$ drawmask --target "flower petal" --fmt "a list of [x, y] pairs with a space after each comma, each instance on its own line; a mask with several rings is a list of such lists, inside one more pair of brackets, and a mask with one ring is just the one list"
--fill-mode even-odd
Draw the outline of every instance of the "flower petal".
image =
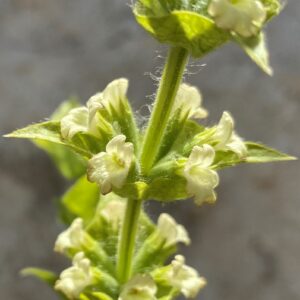
[[136, 274], [130, 281], [125, 284], [118, 300], [155, 300], [157, 299], [155, 295], [157, 291], [157, 288], [155, 283], [151, 277], [152, 276], [150, 276], [146, 274]]
[[182, 117], [195, 118], [199, 119], [206, 118], [208, 114], [208, 113], [205, 109], [201, 107], [202, 99], [202, 97], [199, 91], [196, 87], [188, 85], [189, 84], [181, 84], [177, 93], [177, 94], [173, 111], [175, 112], [176, 110], [180, 109]]
[[257, 34], [264, 23], [266, 19], [267, 15], [266, 9], [262, 3], [258, 0], [238, 0], [234, 1], [226, 0], [212, 0], [208, 8], [208, 12], [214, 19], [218, 27], [227, 30], [231, 30], [244, 37], [249, 37]]
[[90, 260], [85, 257], [83, 252], [79, 252], [74, 256], [73, 261], [73, 266], [64, 270], [61, 274], [59, 279], [55, 285], [55, 289], [60, 291], [64, 293], [69, 299], [77, 299], [81, 292], [88, 286], [93, 283], [93, 277], [91, 269], [91, 265]]
[[169, 247], [174, 246], [178, 243], [183, 243], [187, 245], [191, 244], [190, 243], [190, 239], [186, 230], [182, 225], [177, 224], [177, 223], [173, 217], [168, 214], [164, 213], [163, 213], [159, 216], [157, 230], [159, 234], [165, 241], [165, 247]]
[[128, 175], [132, 162], [134, 158], [134, 152], [133, 143], [125, 143], [126, 137], [123, 135], [118, 135], [109, 142], [106, 147], [106, 152], [102, 152], [97, 154], [90, 159], [88, 166], [88, 179], [92, 182], [98, 183], [101, 187], [101, 192], [104, 194], [109, 193], [113, 185], [118, 188], [121, 188], [125, 181]]
[[88, 109], [85, 107], [79, 107], [71, 110], [66, 116], [61, 119], [61, 134], [64, 139], [71, 139], [76, 133], [81, 132], [86, 132], [88, 129]]

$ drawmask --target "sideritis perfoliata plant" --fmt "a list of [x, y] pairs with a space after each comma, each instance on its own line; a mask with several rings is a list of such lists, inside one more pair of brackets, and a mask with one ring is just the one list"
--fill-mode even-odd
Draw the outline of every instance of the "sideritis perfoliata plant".
[[50, 284], [63, 299], [78, 300], [170, 300], [182, 295], [187, 298], [194, 298], [206, 284], [206, 280], [193, 268], [185, 264], [185, 257], [177, 254], [177, 244], [190, 245], [190, 239], [186, 229], [167, 214], [162, 213], [155, 224], [143, 210], [143, 204], [149, 200], [167, 202], [193, 198], [197, 206], [215, 203], [217, 196], [215, 191], [219, 183], [218, 170], [244, 163], [259, 163], [289, 160], [294, 158], [260, 144], [246, 141], [236, 133], [233, 116], [225, 111], [216, 125], [209, 127], [201, 126], [201, 120], [207, 117], [208, 113], [202, 106], [202, 96], [197, 88], [181, 81], [189, 57], [200, 58], [229, 41], [238, 44], [255, 63], [264, 71], [271, 74], [265, 40], [262, 28], [270, 19], [278, 14], [281, 8], [279, 0], [139, 0], [132, 4], [133, 13], [138, 23], [158, 41], [169, 45], [169, 51], [156, 95], [153, 110], [146, 128], [138, 128], [134, 114], [126, 95], [128, 84], [127, 79], [122, 78], [111, 81], [103, 91], [93, 96], [82, 106], [73, 99], [63, 103], [51, 117], [49, 121], [35, 124], [13, 132], [7, 137], [28, 138], [49, 154], [65, 177], [76, 181], [61, 199], [61, 217], [69, 227], [59, 235], [54, 246], [54, 250], [68, 257], [73, 264], [58, 275], [42, 269], [30, 268], [23, 270], [23, 274], [34, 275]]

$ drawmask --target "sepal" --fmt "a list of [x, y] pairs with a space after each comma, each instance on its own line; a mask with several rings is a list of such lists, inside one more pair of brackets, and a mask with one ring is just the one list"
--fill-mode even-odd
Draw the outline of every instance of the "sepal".
[[205, 16], [191, 11], [181, 10], [175, 10], [167, 15], [159, 16], [143, 15], [136, 8], [134, 12], [137, 22], [149, 33], [161, 43], [166, 43], [173, 46], [182, 47], [188, 50], [194, 58], [199, 58], [214, 50], [229, 40], [230, 35], [217, 27], [212, 20]]
[[260, 68], [266, 73], [271, 76], [273, 73], [272, 67], [270, 65], [268, 48], [267, 47], [265, 35], [263, 32], [262, 32], [257, 35], [253, 37], [245, 38], [239, 36], [234, 34], [232, 36], [233, 40], [238, 43], [251, 60], [256, 63], [259, 68]]

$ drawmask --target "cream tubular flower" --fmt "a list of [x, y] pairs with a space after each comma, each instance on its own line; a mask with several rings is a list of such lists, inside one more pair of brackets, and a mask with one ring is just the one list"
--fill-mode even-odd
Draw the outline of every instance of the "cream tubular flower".
[[128, 87], [128, 79], [122, 78], [113, 81], [101, 92], [91, 97], [88, 101], [85, 107], [81, 107], [72, 109], [66, 116], [62, 118], [61, 123], [61, 133], [63, 138], [67, 139], [71, 139], [76, 133], [81, 132], [86, 132], [94, 135], [100, 137], [101, 135], [98, 127], [101, 127], [102, 129], [110, 131], [110, 124], [104, 119], [100, 119], [97, 113], [100, 110], [105, 108], [109, 114], [116, 112], [120, 115], [122, 114], [121, 102], [125, 100]]
[[187, 192], [191, 195], [195, 196], [195, 200], [196, 204], [200, 205], [204, 202], [213, 203], [216, 199], [214, 188], [219, 184], [219, 178], [217, 172], [216, 172], [210, 168], [214, 160], [215, 152], [213, 148], [209, 144], [204, 144], [202, 147], [198, 146], [194, 147], [184, 167], [183, 174], [187, 181]]
[[214, 148], [217, 150], [230, 150], [236, 153], [239, 157], [243, 157], [247, 155], [247, 149], [243, 141], [234, 131], [234, 121], [232, 117], [229, 113], [225, 111], [222, 116], [217, 126], [216, 131], [213, 136], [213, 137], [217, 142], [217, 143]]
[[157, 299], [155, 295], [156, 295], [157, 289], [156, 285], [151, 276], [144, 274], [145, 275], [137, 274], [130, 281], [126, 283], [118, 299], [119, 300], [155, 300]]
[[124, 78], [120, 78], [109, 83], [103, 91], [93, 96], [88, 100], [87, 105], [89, 112], [91, 123], [96, 113], [99, 109], [106, 108], [109, 113], [117, 112], [120, 116], [122, 114], [121, 103], [126, 99], [126, 95], [128, 88], [128, 80]]
[[206, 284], [205, 278], [199, 276], [198, 272], [194, 269], [184, 264], [186, 259], [181, 255], [176, 255], [174, 260], [171, 263], [171, 268], [166, 272], [165, 276], [166, 276], [165, 280], [169, 283], [169, 285], [181, 291], [182, 294], [187, 298], [192, 298], [196, 297], [199, 292]]
[[125, 203], [121, 201], [110, 201], [102, 210], [101, 208], [100, 214], [105, 220], [107, 223], [111, 224], [114, 230], [117, 230], [121, 223], [124, 217], [125, 211]]
[[76, 133], [80, 132], [84, 132], [88, 131], [88, 124], [89, 120], [88, 109], [85, 107], [79, 107], [71, 110], [70, 111], [66, 116], [61, 119], [61, 134], [64, 139], [71, 139]]
[[208, 114], [207, 110], [201, 107], [202, 102], [202, 98], [201, 94], [197, 88], [193, 86], [191, 86], [187, 84], [181, 84], [177, 93], [177, 94], [173, 111], [175, 112], [177, 109], [181, 109], [181, 113], [182, 117], [185, 117], [199, 119], [206, 118]]
[[83, 220], [80, 218], [76, 218], [72, 223], [70, 227], [59, 235], [55, 243], [54, 251], [61, 253], [65, 253], [70, 249], [80, 249], [85, 240], [85, 236], [87, 235], [83, 228]]
[[264, 6], [261, 1], [257, 0], [212, 0], [209, 5], [208, 10], [209, 14], [213, 17], [218, 27], [223, 29], [232, 31], [238, 34], [243, 37], [250, 37], [257, 34], [261, 28], [265, 21], [267, 16], [266, 10]]
[[164, 246], [165, 247], [170, 247], [174, 246], [178, 243], [184, 243], [185, 245], [189, 245], [190, 243], [190, 239], [186, 230], [182, 225], [177, 224], [174, 218], [168, 214], [164, 213], [163, 213], [159, 216], [158, 220], [157, 231], [160, 237], [165, 241]]
[[106, 152], [101, 152], [92, 157], [89, 161], [88, 172], [88, 178], [91, 182], [95, 182], [100, 185], [102, 194], [106, 194], [110, 192], [113, 186], [117, 188], [121, 188], [126, 180], [132, 163], [134, 159], [134, 152], [133, 143], [125, 142], [126, 138], [124, 135], [118, 135], [111, 140], [106, 146]]
[[64, 293], [69, 299], [74, 300], [78, 298], [80, 294], [85, 288], [93, 283], [93, 277], [91, 269], [91, 265], [90, 260], [85, 257], [83, 252], [79, 252], [74, 256], [73, 261], [73, 266], [63, 271], [60, 276], [55, 285], [55, 289], [60, 291]]

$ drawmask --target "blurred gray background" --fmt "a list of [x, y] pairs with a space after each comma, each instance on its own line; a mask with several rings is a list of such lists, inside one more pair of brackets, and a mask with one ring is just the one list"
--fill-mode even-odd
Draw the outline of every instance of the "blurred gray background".
[[[155, 73], [163, 63], [164, 50], [135, 23], [129, 7], [124, 1], [111, 0], [0, 0], [0, 135], [48, 117], [58, 105], [71, 94], [76, 94], [84, 101], [114, 78], [124, 76], [130, 79], [129, 95], [136, 111], [151, 101], [148, 96], [154, 93], [154, 83], [147, 72]], [[218, 189], [219, 198], [216, 205], [197, 208], [189, 201], [163, 206], [163, 211], [169, 211], [187, 226], [193, 240], [193, 246], [183, 249], [189, 263], [196, 267], [208, 280], [209, 284], [197, 299], [216, 300], [265, 300], [300, 299], [300, 180], [300, 170], [298, 161], [266, 165], [242, 166], [222, 172], [220, 185]], [[189, 68], [191, 74], [186, 76], [187, 81], [200, 87], [204, 96], [204, 105], [211, 111], [209, 125], [217, 121], [224, 109], [231, 111], [235, 118], [239, 134], [249, 140], [260, 141], [296, 156], [300, 156], [299, 122], [300, 108], [300, 0], [290, 0], [279, 18], [270, 24], [267, 30], [272, 62], [276, 74], [271, 78], [266, 76], [234, 45], [229, 45], [217, 51], [200, 62], [193, 62]], [[58, 255], [53, 253], [52, 249], [56, 236], [62, 228], [55, 216], [55, 207], [53, 199], [62, 193], [67, 185], [62, 179], [47, 156], [27, 141], [5, 140], [1, 138], [0, 143], [0, 287], [1, 299], [14, 300], [48, 300], [56, 298], [50, 289], [31, 278], [21, 279], [17, 271], [26, 266], [38, 266], [59, 270], [66, 262]], [[157, 210], [149, 203], [148, 207], [154, 216]], [[139, 112], [145, 115], [145, 106]]]

